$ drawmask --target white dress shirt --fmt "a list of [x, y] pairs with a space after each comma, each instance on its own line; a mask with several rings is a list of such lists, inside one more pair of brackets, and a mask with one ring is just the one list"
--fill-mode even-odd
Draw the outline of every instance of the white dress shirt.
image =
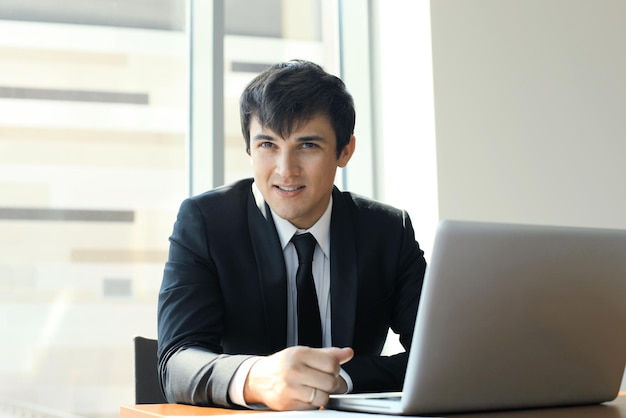
[[273, 218], [283, 251], [286, 266], [287, 280], [287, 346], [297, 345], [298, 326], [297, 315], [297, 293], [296, 276], [298, 265], [297, 253], [294, 244], [290, 241], [294, 235], [309, 232], [314, 236], [317, 242], [313, 257], [312, 268], [321, 320], [322, 334], [322, 347], [332, 347], [330, 299], [330, 244], [329, 233], [332, 202], [331, 198], [328, 207], [320, 219], [310, 229], [302, 230], [297, 228], [289, 222], [281, 218], [272, 211]]

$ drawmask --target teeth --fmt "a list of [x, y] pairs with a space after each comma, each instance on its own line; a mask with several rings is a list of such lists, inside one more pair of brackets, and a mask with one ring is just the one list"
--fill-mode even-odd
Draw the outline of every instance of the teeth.
[[289, 192], [292, 191], [298, 190], [300, 188], [299, 186], [293, 187], [288, 187], [278, 186], [281, 190]]

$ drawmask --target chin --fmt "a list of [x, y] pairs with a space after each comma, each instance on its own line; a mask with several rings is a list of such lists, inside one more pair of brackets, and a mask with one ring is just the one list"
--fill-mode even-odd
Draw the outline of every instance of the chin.
[[276, 211], [277, 214], [283, 219], [288, 221], [294, 225], [295, 227], [302, 219], [301, 214], [288, 211], [281, 211], [283, 212]]
[[293, 224], [297, 219], [297, 217], [292, 214], [283, 212], [277, 212], [279, 211], [275, 212], [283, 219], [288, 221]]

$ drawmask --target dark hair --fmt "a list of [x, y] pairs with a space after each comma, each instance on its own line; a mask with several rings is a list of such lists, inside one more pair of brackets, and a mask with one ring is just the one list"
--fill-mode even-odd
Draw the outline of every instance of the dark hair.
[[245, 88], [240, 99], [240, 114], [242, 131], [246, 144], [246, 152], [250, 151], [250, 124], [252, 117], [257, 117], [260, 124], [274, 131], [283, 137], [288, 136], [299, 124], [319, 115], [326, 115], [329, 119], [336, 136], [337, 157], [349, 142], [354, 130], [355, 120], [354, 102], [341, 79], [324, 71], [319, 65], [304, 60], [293, 60], [288, 62], [276, 64], [255, 77]]

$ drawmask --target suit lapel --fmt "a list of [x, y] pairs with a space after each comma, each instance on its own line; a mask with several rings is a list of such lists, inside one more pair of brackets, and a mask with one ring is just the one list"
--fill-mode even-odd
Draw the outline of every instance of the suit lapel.
[[268, 343], [272, 353], [285, 348], [287, 339], [286, 335], [287, 323], [287, 282], [285, 266], [281, 245], [272, 218], [270, 210], [262, 199], [258, 199], [251, 193], [248, 200], [248, 221], [253, 250], [258, 268], [258, 273], [265, 312]]
[[330, 229], [331, 255], [330, 286], [331, 292], [331, 306], [332, 338], [333, 346], [341, 347], [352, 346], [353, 342], [353, 334], [355, 322], [358, 280], [357, 273], [357, 259], [356, 246], [353, 225], [344, 196], [336, 187], [333, 191], [333, 206]]

